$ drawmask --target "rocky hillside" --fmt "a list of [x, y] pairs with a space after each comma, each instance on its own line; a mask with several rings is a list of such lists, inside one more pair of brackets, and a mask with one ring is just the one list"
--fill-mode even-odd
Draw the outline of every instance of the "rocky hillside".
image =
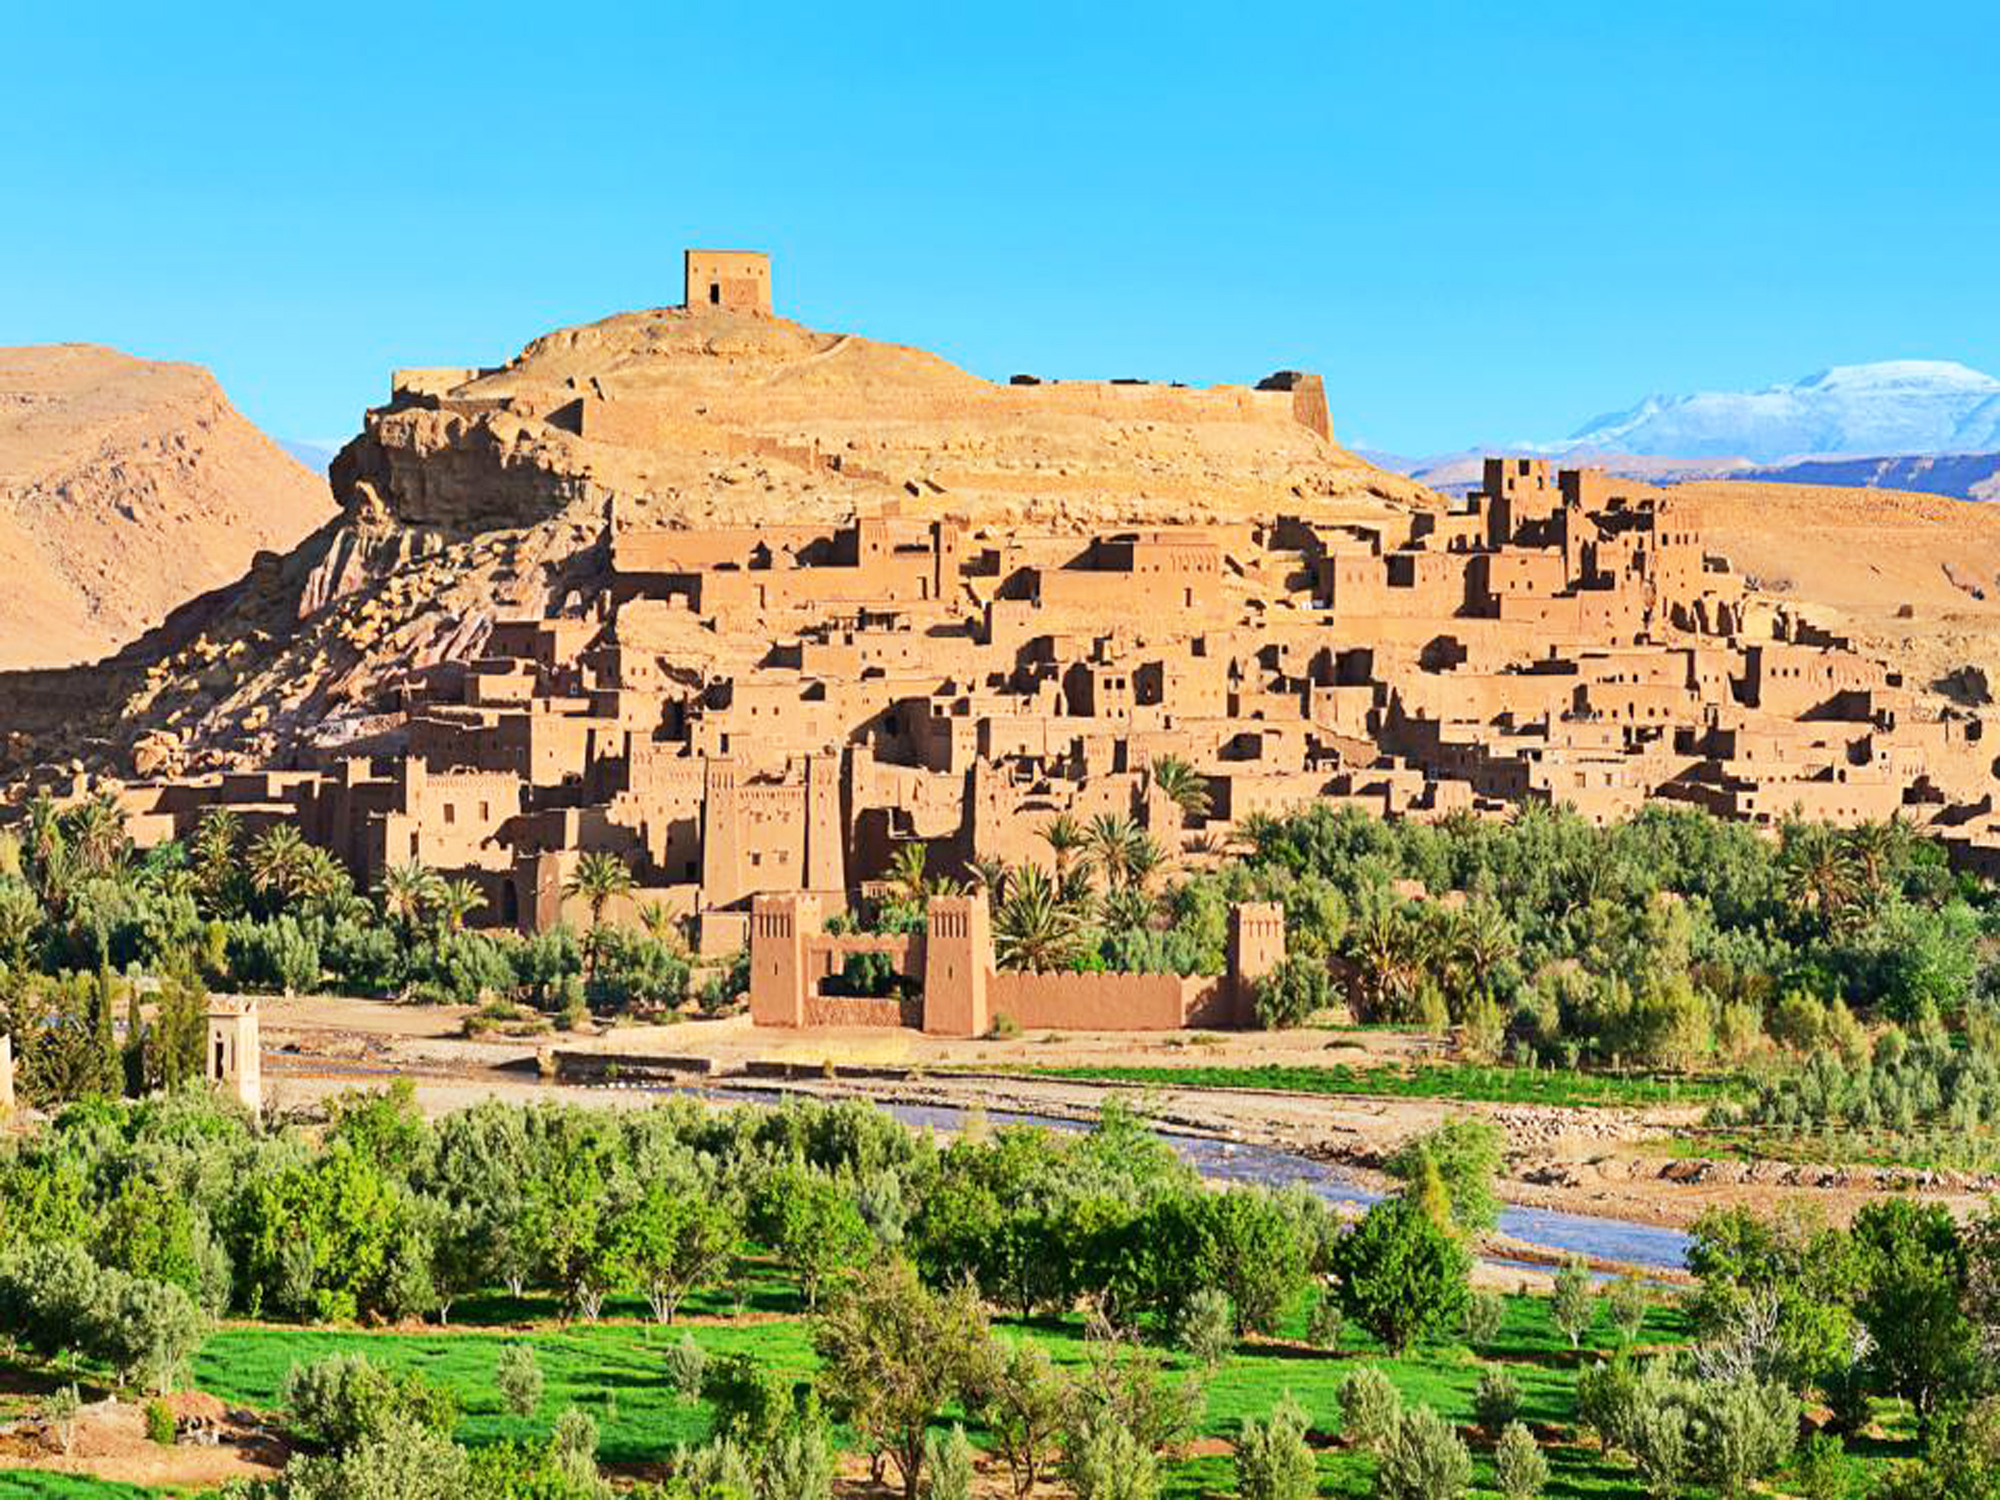
[[[242, 581], [191, 601], [146, 637], [93, 671], [0, 675], [0, 770], [74, 761], [122, 773], [294, 764], [394, 747], [396, 690], [413, 675], [477, 656], [497, 619], [590, 613], [610, 584], [607, 540], [618, 525], [790, 523], [897, 506], [907, 515], [958, 515], [995, 535], [1013, 525], [1079, 531], [1103, 522], [1267, 521], [1281, 514], [1380, 516], [1386, 507], [1440, 505], [1433, 491], [1373, 467], [1293, 417], [1282, 387], [1203, 400], [1175, 386], [1035, 391], [989, 383], [920, 350], [812, 330], [772, 317], [708, 308], [637, 312], [545, 335], [499, 369], [401, 372], [396, 399], [375, 411], [331, 467], [342, 514], [282, 556], [264, 556]], [[686, 636], [648, 642], [694, 673], [708, 654], [748, 647], [667, 619], [660, 628]]]
[[132, 640], [192, 596], [241, 577], [259, 550], [288, 550], [333, 512], [326, 481], [295, 462], [235, 410], [207, 371], [192, 365], [141, 360], [95, 345], [0, 348], [0, 559], [8, 585], [0, 591], [0, 669], [93, 661]]

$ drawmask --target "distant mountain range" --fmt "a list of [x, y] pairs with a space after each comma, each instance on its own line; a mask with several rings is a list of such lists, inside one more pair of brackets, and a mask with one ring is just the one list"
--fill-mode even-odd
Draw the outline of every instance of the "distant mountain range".
[[1951, 361], [1902, 360], [1836, 367], [1758, 391], [1649, 396], [1632, 407], [1587, 421], [1567, 439], [1476, 448], [1420, 459], [1375, 454], [1371, 460], [1445, 490], [1463, 490], [1477, 483], [1480, 459], [1487, 453], [1542, 454], [1655, 481], [1721, 476], [1786, 482], [1915, 490], [1972, 499], [2000, 499], [2000, 379]]
[[2000, 380], [1955, 362], [1910, 360], [1835, 367], [1797, 381], [1753, 392], [1711, 392], [1680, 396], [1652, 395], [1629, 409], [1592, 419], [1557, 447], [1683, 457], [1731, 457], [1769, 464], [1803, 455], [1962, 454], [2000, 448]]

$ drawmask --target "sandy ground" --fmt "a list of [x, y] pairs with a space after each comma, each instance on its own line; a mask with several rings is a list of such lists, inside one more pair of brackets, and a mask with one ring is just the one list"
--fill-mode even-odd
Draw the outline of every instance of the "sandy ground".
[[164, 1398], [177, 1419], [181, 1434], [173, 1445], [156, 1444], [146, 1434], [143, 1404], [107, 1399], [84, 1404], [65, 1452], [54, 1429], [33, 1416], [0, 1426], [0, 1468], [43, 1470], [145, 1486], [209, 1490], [233, 1478], [268, 1476], [283, 1466], [285, 1450], [258, 1422], [241, 1420], [214, 1397], [196, 1392], [181, 1392]]
[[[1018, 1076], [961, 1076], [933, 1070], [964, 1067], [995, 1075], [1038, 1065], [1128, 1064], [1158, 1067], [1418, 1063], [1431, 1047], [1424, 1037], [1385, 1032], [1187, 1033], [1031, 1033], [1012, 1039], [953, 1040], [897, 1029], [858, 1029], [792, 1034], [752, 1028], [746, 1016], [666, 1025], [623, 1025], [596, 1032], [468, 1040], [459, 1035], [465, 1009], [311, 997], [262, 1001], [267, 1101], [280, 1109], [304, 1105], [333, 1092], [402, 1075], [412, 1077], [425, 1110], [439, 1113], [483, 1099], [570, 1098], [608, 1107], [645, 1107], [660, 1096], [635, 1087], [558, 1085], [542, 1076], [555, 1051], [708, 1060], [717, 1075], [701, 1086], [720, 1102], [745, 1088], [1089, 1119], [1114, 1094], [1165, 1128], [1296, 1151], [1335, 1163], [1364, 1186], [1380, 1184], [1375, 1166], [1403, 1140], [1465, 1110], [1484, 1114], [1501, 1126], [1510, 1144], [1504, 1196], [1514, 1203], [1682, 1228], [1712, 1207], [1804, 1198], [1838, 1221], [1884, 1190], [1915, 1190], [1968, 1210], [1981, 1200], [1980, 1185], [1945, 1179], [1892, 1181], [1870, 1170], [1674, 1160], [1667, 1148], [1675, 1134], [1699, 1120], [1698, 1108], [1575, 1109], [1184, 1087], [1129, 1088]], [[777, 1063], [795, 1070], [783, 1083], [732, 1076], [748, 1065]], [[847, 1076], [842, 1068], [878, 1069], [891, 1076]]]

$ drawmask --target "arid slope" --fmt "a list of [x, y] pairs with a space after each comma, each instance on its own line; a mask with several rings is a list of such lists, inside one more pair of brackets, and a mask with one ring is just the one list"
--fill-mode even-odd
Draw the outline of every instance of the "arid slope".
[[300, 466], [233, 408], [208, 372], [194, 365], [144, 361], [98, 345], [0, 348], [0, 562], [7, 584], [0, 592], [0, 669], [94, 661], [142, 633], [192, 596], [242, 576], [257, 550], [288, 550], [333, 512], [325, 480]]

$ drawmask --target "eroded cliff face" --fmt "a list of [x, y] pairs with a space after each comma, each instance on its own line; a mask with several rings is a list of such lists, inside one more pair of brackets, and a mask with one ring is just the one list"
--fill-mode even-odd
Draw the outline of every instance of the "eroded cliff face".
[[236, 412], [210, 375], [196, 366], [145, 361], [94, 345], [0, 349], [0, 561], [7, 573], [0, 594], [0, 669], [59, 666], [94, 660], [131, 641], [190, 598], [240, 576], [258, 550], [291, 548], [332, 514], [326, 481], [303, 468]]

